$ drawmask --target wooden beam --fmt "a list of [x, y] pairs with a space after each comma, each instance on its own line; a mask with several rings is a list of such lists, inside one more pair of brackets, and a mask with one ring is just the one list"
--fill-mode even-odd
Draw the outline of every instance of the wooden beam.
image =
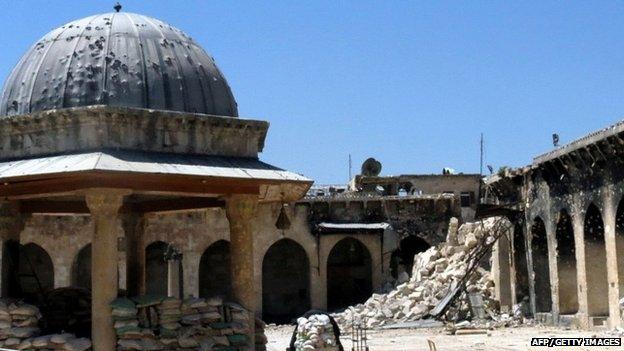
[[[120, 213], [152, 213], [161, 212], [184, 211], [201, 209], [219, 207], [223, 207], [225, 202], [215, 198], [180, 198], [178, 199], [172, 199], [152, 200], [130, 203], [124, 203], [120, 209]], [[20, 202], [20, 211], [25, 214], [89, 214], [90, 212], [84, 201], [65, 201], [43, 200], [24, 200]]]
[[179, 199], [172, 199], [154, 200], [139, 202], [135, 204], [135, 211], [142, 213], [166, 212], [175, 211], [180, 211], [200, 209], [220, 207], [225, 207], [225, 201], [213, 198], [181, 198]]
[[26, 200], [20, 202], [20, 211], [25, 214], [86, 214], [90, 213], [89, 210], [84, 201], [58, 201], [48, 200], [50, 201], [42, 200]]
[[0, 197], [13, 198], [27, 198], [52, 196], [59, 193], [68, 193], [91, 188], [118, 188], [131, 190], [136, 193], [154, 193], [178, 195], [183, 194], [205, 195], [238, 194], [259, 194], [260, 185], [264, 183], [262, 180], [229, 178], [211, 178], [192, 176], [132, 173], [122, 172], [100, 172], [91, 171], [87, 172], [79, 172], [55, 177], [28, 179], [16, 181], [5, 181], [0, 184]]

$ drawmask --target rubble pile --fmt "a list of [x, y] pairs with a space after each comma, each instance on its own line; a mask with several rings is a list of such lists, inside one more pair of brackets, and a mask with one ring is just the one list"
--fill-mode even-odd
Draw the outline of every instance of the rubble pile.
[[[375, 294], [364, 303], [352, 307], [334, 316], [337, 322], [342, 326], [348, 327], [352, 322], [365, 323], [367, 327], [379, 327], [391, 324], [418, 320], [426, 316], [447, 295], [454, 284], [458, 284], [467, 274], [468, 269], [479, 247], [486, 243], [491, 244], [499, 234], [501, 218], [490, 218], [481, 222], [467, 223], [458, 228], [458, 223], [456, 219], [451, 220], [446, 242], [430, 248], [426, 251], [416, 255], [410, 280], [406, 283], [401, 284], [388, 294]], [[477, 267], [466, 282], [466, 292], [481, 295], [484, 310], [490, 312], [498, 310], [498, 303], [494, 299], [494, 283], [488, 271], [481, 267]], [[471, 312], [468, 296], [463, 294], [448, 309], [444, 316], [444, 320], [457, 321], [468, 318]]]
[[91, 349], [91, 340], [84, 338], [77, 338], [72, 334], [66, 334], [40, 335], [39, 322], [42, 316], [38, 308], [35, 306], [19, 302], [0, 301], [0, 347], [7, 349], [22, 350], [49, 350], [47, 349], [74, 351], [85, 351]]
[[[117, 336], [117, 350], [121, 351], [140, 350], [200, 350], [231, 351], [246, 350], [249, 340], [250, 313], [239, 305], [232, 303], [225, 303], [219, 298], [206, 299], [193, 297], [183, 300], [170, 297], [144, 296], [132, 300], [125, 298], [116, 299], [111, 305]], [[266, 350], [267, 339], [264, 335], [264, 323], [257, 319], [255, 323], [255, 350]]]
[[308, 318], [301, 317], [297, 319], [297, 323], [296, 340], [294, 345], [296, 351], [311, 350], [324, 350], [328, 351], [333, 350], [338, 350], [337, 341], [336, 342], [334, 331], [329, 316], [321, 314], [313, 315]]

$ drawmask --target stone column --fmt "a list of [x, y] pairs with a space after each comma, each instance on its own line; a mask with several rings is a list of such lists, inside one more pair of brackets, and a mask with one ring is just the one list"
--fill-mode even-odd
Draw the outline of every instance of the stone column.
[[579, 309], [577, 313], [580, 328], [588, 328], [589, 324], [588, 315], [588, 302], [585, 257], [584, 232], [584, 216], [580, 209], [580, 202], [575, 197], [573, 205], [573, 209], [570, 214], [572, 218], [572, 225], [574, 233], [575, 243], [575, 249], [577, 265], [577, 269], [578, 299]]
[[498, 241], [494, 244], [492, 254], [492, 266], [491, 270], [495, 286], [495, 296], [500, 301], [501, 311], [504, 305], [510, 312], [512, 307], [511, 284], [510, 253], [510, 242], [508, 239], [507, 235], [502, 235]]
[[116, 337], [113, 325], [110, 303], [117, 297], [118, 283], [118, 263], [117, 259], [118, 249], [117, 237], [120, 230], [118, 212], [123, 202], [123, 197], [128, 193], [113, 189], [95, 189], [87, 192], [85, 196], [86, 203], [89, 208], [94, 227], [92, 242], [92, 339], [94, 351], [108, 351], [116, 349]]
[[145, 251], [144, 238], [147, 221], [145, 215], [138, 213], [129, 213], [122, 216], [122, 224], [126, 240], [126, 287], [129, 296], [135, 296], [145, 294]]
[[199, 267], [201, 258], [201, 254], [193, 251], [184, 251], [181, 262], [183, 270], [182, 268], [183, 279], [182, 280], [184, 297], [192, 296], [197, 297], [199, 296]]
[[231, 195], [226, 200], [226, 216], [229, 222], [230, 228], [231, 275], [232, 287], [232, 293], [235, 300], [250, 312], [250, 324], [249, 328], [250, 344], [250, 350], [254, 350], [255, 330], [254, 331], [255, 305], [256, 292], [254, 286], [254, 272], [253, 241], [251, 223], [256, 214], [258, 203], [258, 197], [251, 195]]
[[26, 219], [19, 211], [19, 204], [16, 202], [4, 201], [0, 200], [0, 270], [1, 274], [0, 281], [0, 291], [2, 297], [7, 297], [9, 290], [9, 286], [10, 276], [15, 273], [10, 271], [11, 267], [5, 264], [8, 258], [3, 257], [6, 252], [4, 249], [6, 241], [13, 240], [17, 243], [19, 243], [20, 234], [24, 227]]
[[615, 228], [616, 222], [616, 210], [617, 202], [614, 201], [612, 185], [606, 185], [603, 189], [602, 193], [603, 197], [602, 201], [604, 228], [608, 285], [609, 315], [609, 327], [613, 328], [618, 325], [620, 321], [619, 290], [618, 276], [617, 247]]
[[179, 298], [181, 298], [180, 293], [180, 272], [181, 260], [177, 259], [172, 259], [167, 261], [168, 265], [168, 296]]

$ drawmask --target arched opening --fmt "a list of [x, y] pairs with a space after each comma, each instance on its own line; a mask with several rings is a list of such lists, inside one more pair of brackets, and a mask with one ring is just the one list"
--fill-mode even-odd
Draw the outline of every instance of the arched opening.
[[220, 240], [209, 246], [204, 252], [200, 260], [199, 275], [199, 293], [200, 297], [209, 298], [207, 297], [219, 296], [227, 299], [231, 298], [230, 256], [230, 243], [224, 240]]
[[166, 296], [168, 292], [168, 264], [164, 257], [168, 246], [165, 242], [158, 241], [153, 243], [152, 243], [146, 247], [146, 262], [145, 266], [146, 272], [146, 293]]
[[617, 208], [616, 217], [616, 223], [615, 228], [616, 233], [615, 237], [616, 241], [616, 246], [617, 266], [618, 270], [619, 292], [619, 297], [620, 299], [624, 298], [624, 197], [619, 203]]
[[91, 248], [91, 244], [87, 244], [79, 251], [73, 263], [72, 268], [72, 286], [77, 287], [83, 288], [91, 290], [91, 259], [92, 255]]
[[608, 303], [608, 288], [606, 252], [604, 233], [604, 225], [600, 211], [594, 204], [590, 204], [586, 212], [584, 224], [584, 237], [586, 277], [587, 286], [588, 308], [588, 316], [606, 316], [609, 314]]
[[19, 261], [20, 245], [18, 241], [14, 240], [8, 240], [3, 243], [2, 260], [2, 297], [18, 298], [20, 293], [19, 281], [16, 272], [19, 265]]
[[19, 297], [30, 303], [39, 304], [43, 301], [44, 294], [54, 288], [54, 269], [52, 261], [49, 255], [43, 248], [38, 245], [33, 243], [29, 243], [20, 247], [17, 275], [17, 280], [19, 284]]
[[524, 227], [521, 222], [517, 222], [514, 226], [513, 245], [513, 263], [514, 267], [515, 289], [516, 303], [519, 303], [523, 301], [528, 302], [529, 296], [529, 279], [527, 261], [527, 253], [524, 235]]
[[399, 244], [399, 248], [392, 253], [390, 264], [391, 275], [396, 279], [398, 276], [398, 271], [403, 268], [410, 277], [412, 274], [412, 269], [414, 261], [414, 256], [419, 253], [423, 252], [430, 248], [430, 245], [423, 239], [413, 234], [402, 239]]
[[328, 257], [327, 270], [327, 304], [329, 310], [334, 310], [346, 307], [363, 302], [372, 294], [372, 264], [371, 255], [367, 248], [358, 240], [351, 238], [345, 238], [338, 242], [332, 249]]
[[290, 322], [294, 318], [300, 316], [310, 309], [309, 286], [309, 262], [307, 254], [301, 245], [291, 239], [282, 239], [271, 246], [264, 257], [262, 265], [262, 296], [263, 320], [270, 323], [277, 323], [281, 324]]
[[575, 314], [578, 310], [577, 275], [575, 248], [575, 243], [573, 229], [571, 219], [566, 210], [561, 210], [559, 214], [556, 230], [557, 252], [558, 292], [559, 290], [559, 310], [560, 314]]
[[532, 261], [534, 276], [534, 283], [536, 312], [552, 312], [552, 304], [550, 276], [548, 253], [547, 235], [544, 223], [542, 219], [538, 217], [534, 221], [531, 230], [532, 237], [531, 244]]

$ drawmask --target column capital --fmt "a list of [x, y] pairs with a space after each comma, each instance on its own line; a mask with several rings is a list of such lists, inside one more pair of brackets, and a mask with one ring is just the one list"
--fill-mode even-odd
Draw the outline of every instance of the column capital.
[[230, 195], [225, 198], [226, 206], [225, 204], [226, 215], [228, 220], [237, 219], [250, 219], [254, 217], [257, 211], [259, 198], [255, 195], [242, 195], [236, 194], [234, 195]]
[[101, 215], [105, 216], [117, 214], [123, 203], [123, 198], [131, 193], [131, 191], [124, 189], [116, 189], [97, 188], [93, 189], [90, 189], [85, 192], [85, 201], [92, 215]]
[[4, 200], [0, 200], [0, 239], [18, 238], [20, 233], [24, 228], [26, 220], [31, 216], [29, 215], [25, 215], [20, 212], [20, 202]]

